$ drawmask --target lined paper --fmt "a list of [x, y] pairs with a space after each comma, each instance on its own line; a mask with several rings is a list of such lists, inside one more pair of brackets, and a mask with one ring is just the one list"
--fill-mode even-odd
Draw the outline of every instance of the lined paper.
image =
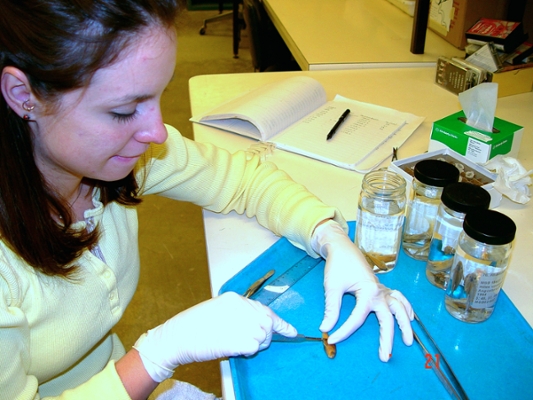
[[[191, 121], [211, 126], [263, 141], [274, 143], [277, 148], [292, 152], [348, 169], [365, 172], [380, 164], [384, 159], [390, 156], [393, 147], [399, 147], [414, 131], [420, 125], [424, 118], [387, 108], [346, 98], [339, 95], [329, 102], [324, 89], [318, 80], [305, 76], [297, 76], [262, 86], [229, 101], [202, 115], [191, 118]], [[327, 135], [346, 109], [350, 109], [350, 113], [340, 126], [332, 139], [327, 140]]]

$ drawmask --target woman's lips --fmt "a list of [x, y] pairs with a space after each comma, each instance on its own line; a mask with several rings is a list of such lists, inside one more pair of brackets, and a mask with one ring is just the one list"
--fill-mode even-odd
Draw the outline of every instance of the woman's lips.
[[125, 156], [117, 155], [112, 158], [114, 158], [119, 161], [122, 162], [126, 162], [137, 161], [140, 157], [142, 155], [130, 156]]

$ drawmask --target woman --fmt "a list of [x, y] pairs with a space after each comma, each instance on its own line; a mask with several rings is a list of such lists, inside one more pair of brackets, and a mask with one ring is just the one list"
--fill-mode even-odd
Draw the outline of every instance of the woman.
[[174, 128], [163, 125], [159, 105], [161, 94], [173, 75], [176, 52], [176, 35], [173, 24], [177, 9], [176, 0], [0, 0], [0, 65], [1, 74], [0, 123], [0, 236], [0, 398], [32, 399], [38, 397], [140, 399], [145, 398], [180, 365], [231, 356], [250, 355], [269, 346], [272, 332], [295, 336], [296, 329], [261, 304], [229, 292], [178, 314], [140, 337], [133, 349], [126, 352], [111, 329], [120, 319], [136, 288], [139, 271], [136, 204], [147, 193], [193, 202], [215, 212], [244, 211], [277, 234], [285, 236], [313, 256], [326, 258], [325, 282], [326, 302], [322, 331], [330, 331], [336, 323], [343, 293], [354, 293], [358, 303], [349, 319], [329, 338], [332, 344], [351, 335], [373, 311], [381, 323], [379, 358], [386, 362], [391, 354], [395, 315], [407, 345], [412, 344], [412, 308], [403, 296], [380, 285], [354, 244], [346, 237], [344, 220], [335, 208], [328, 207], [270, 163], [261, 163], [258, 157], [241, 152], [232, 155], [213, 146], [199, 144], [183, 138]]

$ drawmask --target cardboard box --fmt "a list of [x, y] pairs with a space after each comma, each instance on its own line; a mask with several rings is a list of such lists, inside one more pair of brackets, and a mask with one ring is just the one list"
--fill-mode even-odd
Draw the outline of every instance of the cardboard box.
[[533, 88], [533, 66], [528, 68], [523, 68], [502, 72], [497, 72], [492, 75], [492, 82], [498, 83], [498, 97], [503, 97], [517, 94], [530, 92]]
[[432, 0], [434, 4], [431, 5], [431, 10], [428, 27], [453, 45], [461, 49], [465, 49], [466, 43], [465, 32], [481, 18], [500, 19], [505, 19], [507, 15], [509, 0], [453, 0], [449, 29], [443, 24], [435, 19], [441, 15], [436, 8], [438, 3], [434, 0]]
[[487, 132], [470, 126], [466, 124], [466, 118], [463, 111], [459, 111], [440, 120], [434, 122], [430, 138], [429, 151], [433, 151], [441, 149], [449, 148], [476, 163], [485, 163], [494, 157], [499, 154], [513, 157], [517, 157], [524, 128], [496, 117], [493, 123], [493, 132]]
[[407, 182], [407, 194], [412, 190], [412, 184], [414, 167], [417, 162], [428, 159], [436, 159], [449, 162], [457, 166], [461, 170], [460, 180], [478, 185], [488, 191], [491, 197], [490, 208], [496, 208], [500, 203], [502, 198], [502, 194], [496, 190], [493, 186], [497, 176], [483, 167], [469, 160], [450, 149], [446, 148], [440, 150], [429, 152], [412, 157], [394, 161], [389, 165], [388, 169], [400, 174]]

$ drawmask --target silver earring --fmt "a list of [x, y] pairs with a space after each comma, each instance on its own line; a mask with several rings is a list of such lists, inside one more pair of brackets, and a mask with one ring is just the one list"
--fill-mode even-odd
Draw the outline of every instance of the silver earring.
[[[22, 107], [24, 110], [30, 112], [34, 110], [35, 109], [35, 105], [31, 105], [30, 107], [29, 102], [30, 100], [28, 99], [23, 102]], [[30, 116], [28, 114], [24, 114], [23, 117], [23, 118], [25, 121], [29, 121], [30, 120]]]
[[30, 100], [28, 99], [23, 102], [22, 107], [24, 110], [30, 112], [34, 110], [35, 106], [36, 105], [29, 105]]

